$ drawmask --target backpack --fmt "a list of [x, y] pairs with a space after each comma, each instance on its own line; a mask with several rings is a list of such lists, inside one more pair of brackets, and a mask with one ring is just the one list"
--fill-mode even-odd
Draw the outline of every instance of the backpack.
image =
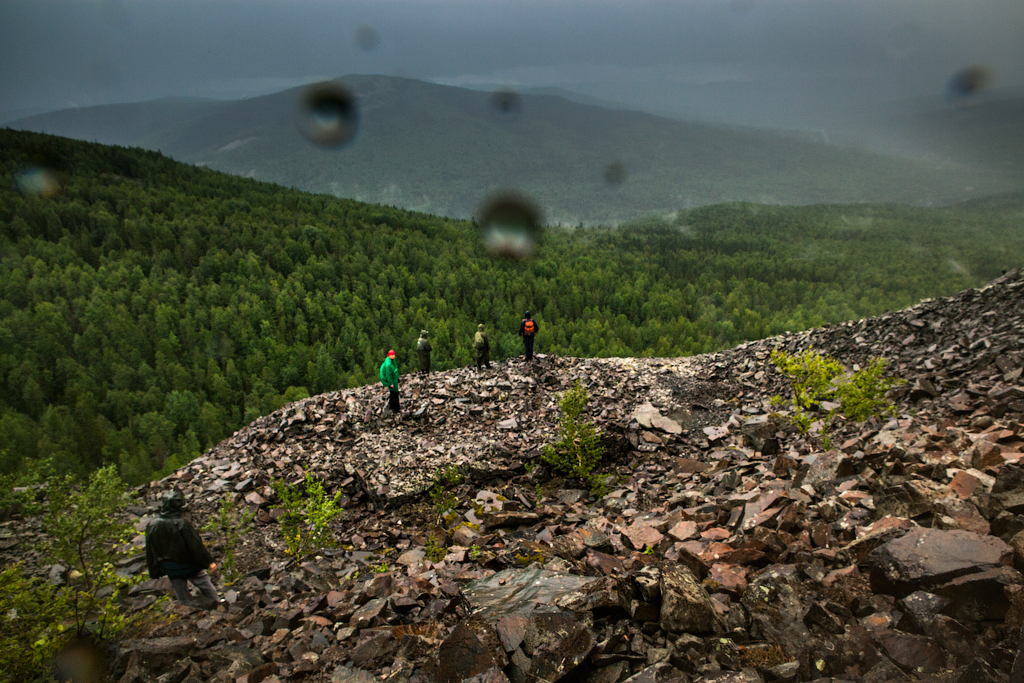
[[536, 326], [532, 319], [528, 319], [524, 321], [524, 335], [531, 336], [535, 333]]

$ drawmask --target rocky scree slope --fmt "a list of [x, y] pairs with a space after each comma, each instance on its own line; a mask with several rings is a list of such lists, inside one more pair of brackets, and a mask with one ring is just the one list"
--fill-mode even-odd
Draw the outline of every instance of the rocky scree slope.
[[[372, 386], [311, 397], [262, 418], [172, 475], [139, 490], [151, 506], [134, 508], [140, 533], [167, 488], [184, 490], [197, 523], [209, 519], [225, 492], [257, 514], [238, 554], [244, 579], [222, 590], [227, 602], [209, 611], [168, 604], [169, 618], [120, 644], [110, 679], [124, 683], [217, 681], [454, 682], [578, 681], [587, 683], [924, 680], [963, 683], [1005, 681], [1013, 665], [1024, 607], [1024, 431], [1024, 283], [1016, 271], [980, 289], [864, 320], [752, 342], [721, 353], [674, 359], [579, 359], [543, 356], [530, 365], [514, 359], [484, 371], [468, 368], [403, 379], [404, 418], [400, 423], [383, 414], [382, 389]], [[769, 397], [789, 390], [769, 359], [772, 350], [827, 352], [850, 367], [881, 355], [907, 384], [892, 391], [897, 417], [836, 425], [831, 451], [793, 429]], [[589, 413], [605, 435], [607, 492], [598, 496], [555, 477], [538, 459], [543, 445], [557, 438], [558, 396], [578, 380], [590, 391]], [[308, 473], [341, 494], [345, 513], [334, 529], [341, 545], [300, 564], [288, 559], [276, 522], [274, 480], [301, 481]], [[0, 553], [59, 576], [59, 568], [39, 566], [36, 520], [13, 520], [0, 527]], [[455, 465], [465, 478], [445, 490], [454, 495], [455, 513], [444, 519], [430, 493], [435, 471]], [[128, 609], [141, 609], [170, 587], [162, 580], [140, 584], [127, 599]], [[121, 570], [144, 572], [139, 534], [140, 555]]]

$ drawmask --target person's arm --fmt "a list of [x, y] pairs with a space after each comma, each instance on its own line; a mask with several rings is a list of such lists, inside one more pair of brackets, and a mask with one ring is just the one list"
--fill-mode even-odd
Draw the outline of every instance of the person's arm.
[[207, 549], [201, 538], [192, 525], [186, 522], [181, 530], [183, 538], [194, 563], [201, 567], [215, 567], [214, 559]]
[[149, 541], [148, 533], [147, 535], [147, 541], [145, 550], [146, 554], [147, 567], [150, 579], [156, 579], [163, 575], [159, 568], [159, 564], [157, 561], [155, 550], [153, 546]]

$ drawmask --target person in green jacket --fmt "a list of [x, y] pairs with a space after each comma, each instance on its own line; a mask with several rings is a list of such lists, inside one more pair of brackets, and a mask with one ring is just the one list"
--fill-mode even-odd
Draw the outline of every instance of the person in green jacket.
[[380, 369], [379, 375], [382, 383], [389, 391], [389, 408], [395, 415], [399, 414], [400, 408], [398, 388], [399, 382], [399, 374], [397, 366], [394, 360], [396, 355], [394, 350], [389, 350], [386, 358]]
[[474, 348], [476, 352], [476, 363], [478, 368], [485, 367], [490, 368], [489, 357], [489, 353], [490, 349], [489, 340], [484, 324], [480, 323], [474, 338]]
[[428, 330], [422, 330], [416, 346], [416, 351], [419, 369], [420, 373], [430, 373], [432, 347], [428, 339]]

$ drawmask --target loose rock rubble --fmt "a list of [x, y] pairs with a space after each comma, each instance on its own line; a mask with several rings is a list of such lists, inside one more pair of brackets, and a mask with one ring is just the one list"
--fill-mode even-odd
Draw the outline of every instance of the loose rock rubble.
[[[160, 493], [174, 485], [187, 493], [196, 521], [207, 520], [225, 492], [256, 513], [258, 522], [239, 553], [245, 578], [223, 591], [227, 602], [211, 611], [169, 605], [176, 618], [158, 621], [139, 637], [120, 643], [111, 679], [123, 683], [330, 681], [334, 683], [494, 683], [561, 680], [586, 683], [860, 681], [1006, 682], [1016, 654], [1024, 606], [1024, 381], [1024, 285], [1013, 272], [986, 287], [881, 316], [745, 344], [725, 352], [681, 359], [574, 359], [540, 355], [532, 365], [514, 359], [482, 372], [469, 368], [407, 378], [401, 387], [407, 411], [400, 422], [384, 414], [380, 387], [366, 387], [308, 398], [260, 419], [176, 473], [139, 491], [151, 507], [133, 509], [142, 530]], [[906, 384], [891, 391], [897, 415], [833, 427], [830, 450], [792, 428], [772, 395], [788, 396], [786, 383], [768, 360], [773, 349], [799, 352], [812, 347], [854, 368], [880, 355]], [[288, 560], [277, 530], [273, 480], [299, 481], [309, 473], [342, 495], [345, 514], [335, 531], [341, 545], [299, 565]], [[579, 381], [590, 390], [589, 414], [604, 433], [606, 493], [596, 496], [552, 475], [539, 459], [543, 445], [556, 438], [559, 394]], [[37, 524], [16, 518], [0, 527], [0, 550], [6, 562], [18, 556], [58, 580], [62, 568], [39, 565], [30, 552]], [[430, 492], [436, 471], [456, 466], [466, 479], [445, 489], [455, 496], [455, 515], [441, 515]], [[135, 610], [169, 588], [159, 581], [140, 584], [127, 601]], [[139, 557], [121, 569], [142, 572]]]

